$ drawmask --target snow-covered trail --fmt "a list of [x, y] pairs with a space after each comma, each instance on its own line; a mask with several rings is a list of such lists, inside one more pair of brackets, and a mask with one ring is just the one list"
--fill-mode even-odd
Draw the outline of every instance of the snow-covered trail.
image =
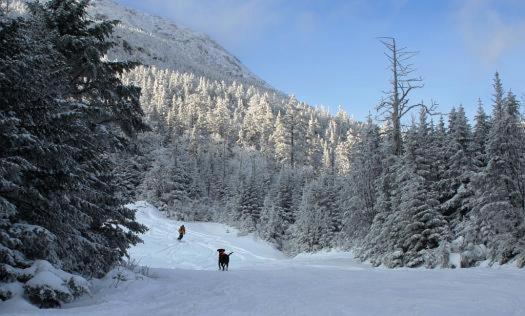
[[[185, 223], [187, 234], [181, 243], [177, 241], [177, 229], [181, 223], [164, 218], [156, 209], [144, 203], [136, 203], [138, 219], [151, 228], [143, 237], [145, 243], [131, 249], [131, 255], [151, 267], [151, 278], [136, 279], [131, 275], [115, 289], [113, 277], [115, 271], [102, 280], [97, 280], [91, 297], [86, 296], [58, 310], [39, 310], [32, 306], [7, 302], [0, 305], [0, 315], [209, 315], [448, 315], [525, 315], [525, 271], [511, 268], [437, 269], [390, 269], [374, 268], [355, 262], [349, 253], [334, 252], [306, 255], [288, 259], [266, 243], [249, 236], [238, 237], [236, 230], [219, 224], [207, 223]], [[235, 252], [231, 259], [229, 272], [218, 272], [216, 265], [216, 250], [220, 247]]]
[[[217, 270], [217, 249], [222, 248], [234, 253], [231, 260], [236, 269], [241, 268], [250, 268], [265, 263], [285, 259], [284, 255], [266, 243], [255, 239], [251, 235], [240, 237], [237, 230], [218, 223], [190, 222], [181, 222], [168, 219], [156, 209], [144, 202], [134, 203], [133, 208], [137, 209], [137, 219], [149, 228], [148, 232], [142, 236], [144, 243], [130, 249], [130, 256], [144, 265], [157, 268], [176, 268], [198, 270]], [[184, 223], [187, 232], [182, 241], [178, 241], [178, 228]]]

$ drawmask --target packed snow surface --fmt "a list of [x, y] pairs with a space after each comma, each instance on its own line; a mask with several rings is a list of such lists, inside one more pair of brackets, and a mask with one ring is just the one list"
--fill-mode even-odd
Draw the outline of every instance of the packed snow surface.
[[[131, 256], [150, 268], [149, 277], [139, 277], [129, 272], [114, 270], [103, 280], [95, 280], [91, 296], [85, 296], [57, 310], [40, 310], [20, 299], [14, 299], [0, 304], [0, 315], [372, 315], [525, 315], [525, 272], [514, 268], [428, 269], [397, 269], [375, 268], [356, 262], [348, 252], [326, 252], [310, 255], [300, 255], [290, 260], [267, 243], [250, 235], [240, 236], [237, 230], [221, 224], [209, 223], [178, 222], [166, 218], [152, 206], [142, 201], [130, 206], [136, 209], [138, 220], [151, 228], [143, 237], [144, 243], [130, 249]], [[217, 271], [217, 248], [224, 248], [229, 252], [233, 251], [228, 272]], [[181, 242], [177, 241], [177, 228], [184, 223], [188, 233]], [[117, 283], [115, 277], [119, 272], [127, 280]]]

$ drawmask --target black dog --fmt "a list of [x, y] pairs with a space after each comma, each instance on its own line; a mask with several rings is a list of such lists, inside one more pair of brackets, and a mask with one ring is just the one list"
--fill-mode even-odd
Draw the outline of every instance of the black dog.
[[229, 256], [234, 252], [231, 252], [228, 254], [225, 253], [225, 249], [217, 249], [217, 250], [219, 253], [218, 264], [219, 270], [226, 271], [228, 270], [229, 260]]

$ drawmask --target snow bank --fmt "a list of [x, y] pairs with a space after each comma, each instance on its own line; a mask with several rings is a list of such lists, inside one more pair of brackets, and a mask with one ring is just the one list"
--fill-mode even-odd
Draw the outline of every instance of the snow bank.
[[89, 293], [89, 282], [80, 276], [76, 276], [53, 267], [48, 261], [42, 260], [36, 260], [31, 267], [24, 269], [19, 269], [11, 267], [6, 267], [12, 275], [16, 275], [17, 281], [9, 283], [1, 283], [0, 288], [6, 297], [6, 298], [17, 297], [24, 295], [34, 304], [44, 308], [61, 306], [61, 304], [70, 302], [75, 298], [85, 293]]

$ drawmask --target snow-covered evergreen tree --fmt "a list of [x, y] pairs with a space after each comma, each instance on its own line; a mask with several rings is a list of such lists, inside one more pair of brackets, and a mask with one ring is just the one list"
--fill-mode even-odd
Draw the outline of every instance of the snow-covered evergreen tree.
[[[13, 282], [17, 277], [17, 268], [26, 268], [39, 259], [48, 261], [64, 270], [90, 276], [100, 276], [121, 260], [130, 245], [140, 241], [137, 234], [146, 229], [134, 220], [134, 212], [124, 207], [125, 201], [117, 198], [119, 189], [116, 185], [114, 169], [110, 155], [112, 151], [127, 144], [122, 136], [130, 136], [146, 128], [142, 120], [142, 111], [139, 105], [139, 88], [123, 84], [119, 77], [121, 73], [132, 68], [133, 64], [106, 61], [103, 57], [112, 44], [107, 40], [115, 23], [106, 21], [95, 23], [87, 18], [86, 11], [87, 1], [52, 0], [45, 3], [28, 3], [29, 11], [27, 15], [14, 19], [0, 14], [0, 36], [2, 43], [9, 43], [0, 47], [0, 116], [1, 146], [0, 163], [1, 245], [0, 268], [2, 272], [2, 282]], [[41, 298], [38, 289], [27, 285], [26, 292], [34, 302]]]
[[489, 247], [489, 255], [492, 260], [504, 263], [518, 255], [523, 256], [524, 221], [525, 210], [524, 193], [525, 148], [523, 142], [525, 134], [519, 110], [519, 103], [511, 92], [504, 98], [501, 82], [497, 73], [494, 84], [495, 90], [492, 123], [486, 144], [487, 164], [475, 179], [476, 191], [476, 199], [474, 205], [475, 213], [472, 217], [477, 227], [471, 237]]
[[350, 243], [363, 237], [369, 229], [377, 210], [376, 205], [378, 191], [377, 180], [380, 176], [382, 172], [382, 162], [381, 141], [378, 127], [373, 122], [370, 116], [366, 124], [359, 133], [358, 140], [351, 150], [350, 157], [351, 168], [348, 176], [347, 183], [348, 189], [345, 195], [343, 204], [346, 211], [344, 218], [344, 232], [346, 240]]
[[255, 173], [255, 168], [253, 168], [252, 174], [246, 181], [246, 183], [241, 183], [236, 213], [238, 217], [236, 220], [240, 222], [240, 226], [243, 231], [250, 232], [254, 232], [259, 222], [263, 205], [262, 192], [260, 193], [261, 187], [257, 181]]
[[414, 267], [424, 265], [431, 267], [448, 264], [448, 253], [433, 253], [444, 243], [450, 241], [451, 235], [448, 224], [443, 216], [437, 208], [438, 202], [429, 191], [426, 185], [424, 178], [408, 167], [399, 176], [400, 189], [401, 191], [398, 216], [394, 216], [392, 223], [394, 226], [391, 231], [400, 232], [396, 237], [400, 238], [396, 246], [402, 250], [403, 266]]
[[472, 194], [469, 184], [473, 169], [472, 139], [471, 130], [466, 118], [463, 107], [461, 105], [457, 110], [453, 109], [449, 116], [449, 125], [446, 140], [445, 152], [447, 164], [444, 176], [444, 189], [439, 196], [442, 198], [441, 212], [450, 220], [453, 229], [456, 229], [470, 210], [467, 201], [468, 197]]
[[488, 136], [490, 128], [490, 120], [483, 109], [483, 105], [479, 99], [477, 112], [475, 118], [475, 122], [473, 134], [472, 145], [470, 151], [473, 156], [473, 166], [478, 172], [482, 168], [486, 166], [487, 162], [487, 158], [485, 149]]

